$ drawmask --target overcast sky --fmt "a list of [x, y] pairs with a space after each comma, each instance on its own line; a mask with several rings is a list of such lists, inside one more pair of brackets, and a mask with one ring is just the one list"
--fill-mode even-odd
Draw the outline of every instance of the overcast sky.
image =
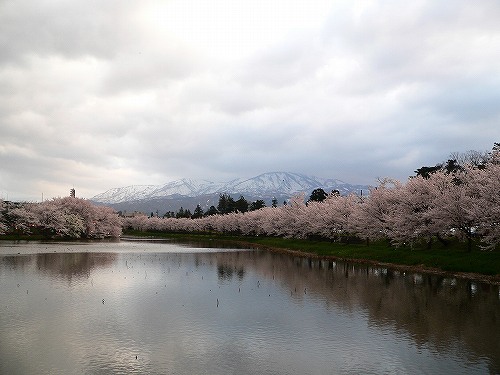
[[184, 0], [90, 0], [86, 1], [0, 0], [0, 199], [33, 201], [67, 195], [73, 186], [80, 197], [89, 198], [110, 188], [139, 184], [161, 184], [181, 178], [206, 179], [217, 182], [273, 171], [288, 171], [364, 184], [376, 184], [377, 178], [386, 176], [404, 180], [417, 168], [446, 160], [451, 152], [488, 151], [500, 138], [500, 1], [448, 1]]

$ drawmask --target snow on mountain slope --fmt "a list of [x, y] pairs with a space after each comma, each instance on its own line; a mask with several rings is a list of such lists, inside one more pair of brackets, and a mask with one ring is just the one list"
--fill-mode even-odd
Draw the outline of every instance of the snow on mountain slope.
[[132, 185], [130, 186], [115, 188], [111, 189], [103, 193], [94, 196], [91, 200], [95, 202], [110, 203], [116, 203], [128, 201], [138, 200], [147, 198], [151, 193], [159, 187], [155, 185]]
[[302, 192], [308, 194], [316, 188], [323, 188], [326, 192], [336, 189], [343, 194], [369, 188], [367, 186], [353, 185], [334, 179], [326, 179], [289, 172], [268, 172], [246, 180], [240, 179], [219, 183], [203, 180], [181, 179], [162, 185], [142, 185], [111, 189], [90, 199], [95, 202], [112, 204], [116, 203], [170, 197], [195, 197], [203, 195], [225, 193], [246, 195], [265, 198], [275, 196], [290, 196]]
[[301, 192], [309, 192], [317, 188], [322, 188], [332, 190], [330, 188], [344, 183], [338, 180], [327, 180], [316, 177], [303, 175], [302, 174], [287, 172], [268, 172], [244, 181], [233, 186], [232, 188], [236, 193], [241, 191], [250, 193], [254, 195], [285, 194], [293, 194]]
[[190, 197], [210, 193], [219, 189], [221, 185], [210, 181], [203, 180], [181, 179], [166, 184], [162, 186], [158, 186], [149, 196], [151, 198], [155, 198], [176, 195], [186, 196]]

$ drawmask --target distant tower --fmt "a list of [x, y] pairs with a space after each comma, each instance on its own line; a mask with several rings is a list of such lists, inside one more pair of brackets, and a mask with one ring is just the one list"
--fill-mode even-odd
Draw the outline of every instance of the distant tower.
[[73, 188], [71, 189], [70, 190], [70, 197], [76, 198], [75, 197], [75, 189]]

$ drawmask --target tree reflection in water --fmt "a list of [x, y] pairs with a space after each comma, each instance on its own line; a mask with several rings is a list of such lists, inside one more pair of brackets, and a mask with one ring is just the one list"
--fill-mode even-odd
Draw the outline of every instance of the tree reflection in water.
[[[272, 285], [274, 292], [282, 291], [281, 300], [287, 299], [298, 307], [314, 303], [327, 312], [340, 310], [347, 314], [360, 313], [367, 317], [369, 326], [379, 331], [387, 330], [405, 333], [419, 347], [429, 347], [437, 353], [447, 353], [450, 349], [468, 356], [470, 362], [487, 360], [490, 373], [500, 373], [500, 303], [499, 286], [437, 275], [399, 271], [386, 268], [330, 261], [263, 251], [239, 251], [235, 249], [225, 252], [179, 249], [179, 253], [153, 253], [156, 245], [147, 248], [149, 252], [139, 252], [140, 246], [125, 253], [115, 252], [86, 252], [23, 254], [0, 257], [0, 280], [8, 281], [7, 276], [15, 279], [10, 283], [15, 289], [24, 274], [31, 280], [37, 273], [41, 278], [64, 280], [67, 285], [78, 279], [82, 289], [93, 275], [104, 275], [114, 290], [96, 300], [99, 304], [90, 306], [95, 310], [99, 308], [111, 309], [112, 303], [121, 304], [116, 313], [121, 320], [127, 309], [134, 309], [147, 301], [147, 320], [157, 319], [155, 311], [162, 311], [163, 303], [181, 304], [178, 308], [183, 310], [192, 298], [207, 299], [209, 306], [215, 306], [215, 298], [219, 310], [230, 306], [229, 298], [242, 302], [248, 292], [241, 287], [250, 278], [254, 288], [260, 292]], [[174, 295], [169, 294], [167, 299], [146, 299], [141, 293], [135, 303], [121, 299], [120, 295], [139, 286], [130, 279], [141, 280], [145, 293], [167, 287], [170, 281], [177, 283], [173, 288], [178, 288], [181, 301], [173, 300]], [[198, 295], [193, 284], [183, 285], [198, 272], [198, 283], [208, 283], [208, 271], [213, 272], [219, 287], [235, 285], [237, 297], [214, 295]], [[35, 289], [27, 296], [23, 289], [24, 297], [35, 298]], [[175, 273], [184, 279], [171, 280], [171, 275]], [[253, 309], [259, 309], [259, 301], [255, 301]], [[108, 288], [101, 278], [101, 288]], [[106, 304], [99, 303], [104, 297]]]

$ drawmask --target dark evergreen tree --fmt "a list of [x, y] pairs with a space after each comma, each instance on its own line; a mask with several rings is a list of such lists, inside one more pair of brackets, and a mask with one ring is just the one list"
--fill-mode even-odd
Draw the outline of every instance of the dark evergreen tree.
[[455, 173], [461, 170], [462, 170], [462, 168], [457, 162], [457, 160], [453, 159], [449, 159], [444, 166], [446, 173], [451, 174]]
[[176, 218], [180, 218], [185, 217], [185, 212], [182, 206], [181, 206], [179, 210], [177, 212], [175, 216]]
[[318, 188], [313, 190], [309, 198], [309, 201], [314, 201], [321, 202], [325, 200], [327, 198], [328, 194], [321, 188]]
[[234, 210], [237, 212], [241, 212], [243, 213], [248, 211], [249, 205], [249, 204], [243, 196], [239, 196], [241, 197], [235, 202], [234, 206]]
[[218, 214], [218, 212], [216, 208], [212, 205], [205, 213], [204, 216], [210, 216]]
[[195, 209], [193, 215], [191, 217], [194, 219], [203, 217], [204, 212], [200, 205], [198, 204]]
[[233, 198], [228, 194], [224, 193], [225, 194], [220, 194], [217, 208], [218, 212], [222, 214], [226, 214], [234, 211], [235, 207], [235, 202]]
[[415, 172], [417, 176], [421, 176], [426, 179], [427, 179], [431, 176], [430, 175], [442, 169], [442, 164], [438, 164], [433, 167], [428, 167], [424, 166], [416, 170]]
[[273, 196], [272, 203], [272, 207], [277, 207], [278, 205], [278, 201], [275, 196], [274, 198]]
[[171, 211], [167, 211], [163, 216], [163, 218], [175, 218], [176, 216], [175, 212]]
[[266, 207], [264, 200], [256, 200], [250, 204], [249, 209], [250, 211], [254, 211], [264, 207]]
[[175, 217], [178, 218], [190, 218], [192, 215], [189, 209], [184, 210], [182, 206], [176, 214]]

